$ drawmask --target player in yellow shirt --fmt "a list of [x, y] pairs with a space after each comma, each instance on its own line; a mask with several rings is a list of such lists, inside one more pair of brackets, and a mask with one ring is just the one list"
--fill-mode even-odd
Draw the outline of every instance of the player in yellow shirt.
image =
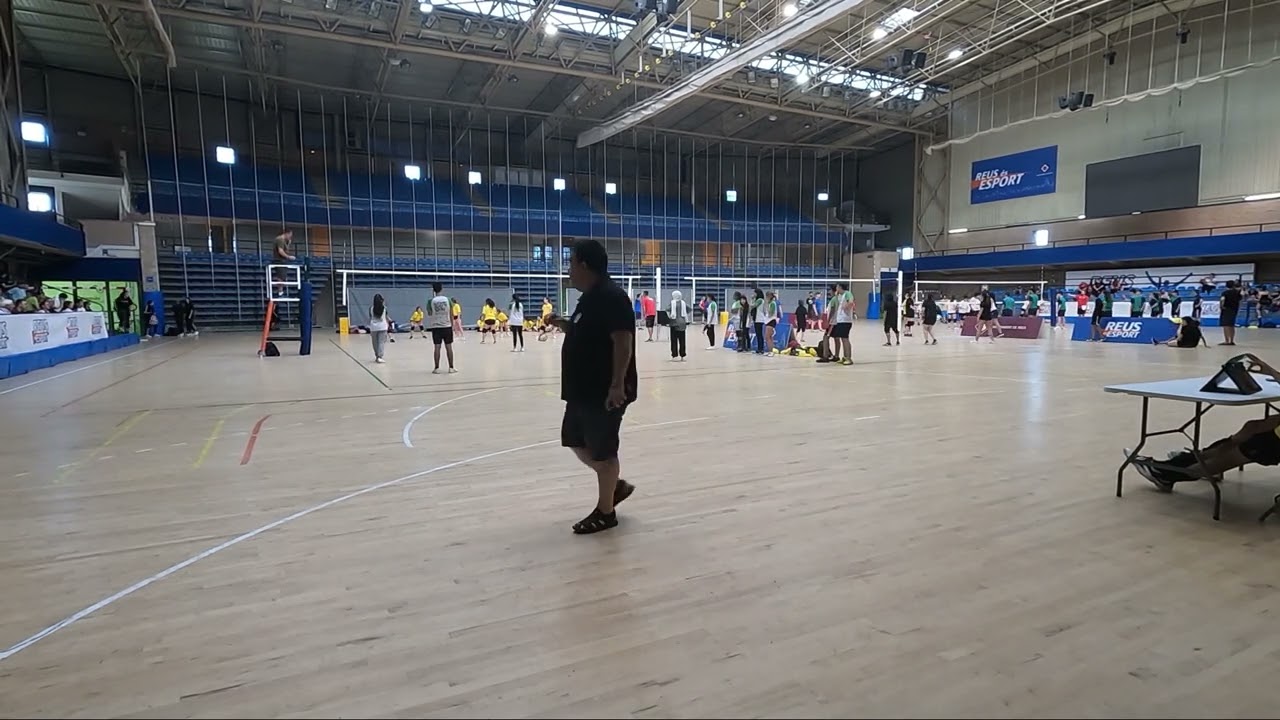
[[422, 333], [422, 337], [426, 337], [425, 329], [423, 324], [424, 320], [424, 314], [422, 306], [417, 306], [411, 315], [410, 320], [409, 339], [413, 339], [415, 330]]
[[498, 323], [498, 331], [502, 333], [508, 332], [508, 315], [503, 310], [499, 309], [497, 317]]
[[498, 318], [498, 310], [492, 299], [486, 299], [485, 303], [482, 309], [481, 322], [482, 320], [481, 332], [482, 336], [481, 343], [484, 343], [486, 334], [494, 334], [494, 344], [498, 343], [496, 337]]

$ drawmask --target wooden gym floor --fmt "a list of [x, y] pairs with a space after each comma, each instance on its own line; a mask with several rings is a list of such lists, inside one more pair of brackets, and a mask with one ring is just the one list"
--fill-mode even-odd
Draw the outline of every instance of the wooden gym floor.
[[[568, 530], [593, 504], [594, 481], [559, 444], [558, 343], [531, 343], [522, 356], [469, 339], [458, 347], [460, 375], [431, 376], [429, 341], [401, 339], [389, 348], [388, 365], [372, 365], [369, 338], [317, 334], [313, 356], [258, 360], [253, 335], [171, 339], [0, 383], [0, 649], [0, 715], [11, 717], [980, 716], [1264, 716], [1276, 713], [1275, 674], [1280, 668], [1280, 521], [1261, 527], [1255, 519], [1280, 489], [1280, 471], [1256, 467], [1228, 479], [1222, 523], [1212, 522], [1207, 485], [1160, 496], [1133, 472], [1124, 499], [1113, 497], [1114, 472], [1136, 432], [1139, 403], [1100, 392], [1105, 383], [1206, 374], [1231, 352], [1072, 343], [1061, 337], [975, 346], [944, 331], [938, 347], [881, 348], [875, 325], [856, 328], [854, 367], [707, 351], [691, 331], [688, 363], [668, 364], [665, 343], [640, 344], [641, 398], [628, 414], [623, 446], [624, 475], [640, 487], [612, 533], [576, 538]], [[1241, 347], [1280, 360], [1280, 333], [1241, 331]], [[1217, 410], [1208, 420], [1205, 443], [1237, 428], [1249, 413]], [[1158, 402], [1153, 419], [1173, 422], [1184, 408]]]

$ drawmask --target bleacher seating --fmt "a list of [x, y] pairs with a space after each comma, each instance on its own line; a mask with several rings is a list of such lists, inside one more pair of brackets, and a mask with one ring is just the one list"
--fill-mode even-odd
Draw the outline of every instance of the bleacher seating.
[[555, 191], [540, 187], [495, 184], [486, 187], [484, 193], [490, 205], [501, 215], [512, 217], [541, 217], [563, 213], [564, 218], [578, 218], [591, 219], [599, 215], [586, 201], [571, 188], [561, 191]]
[[[244, 253], [185, 252], [181, 253], [161, 252], [158, 257], [161, 290], [170, 305], [186, 295], [197, 307], [196, 325], [201, 329], [252, 329], [261, 327], [266, 309], [265, 267], [270, 261], [270, 256]], [[314, 261], [312, 270], [313, 298], [322, 298], [330, 282], [323, 263]]]
[[791, 208], [747, 203], [722, 203], [719, 220], [703, 217], [686, 199], [618, 194], [604, 198], [609, 217], [597, 211], [572, 189], [556, 192], [542, 188], [508, 185], [480, 186], [479, 191], [492, 208], [479, 209], [459, 185], [446, 178], [426, 178], [412, 182], [401, 175], [331, 172], [310, 177], [300, 170], [240, 163], [227, 166], [202, 157], [152, 157], [148, 190], [137, 193], [134, 206], [140, 211], [172, 216], [231, 218], [335, 227], [363, 227], [502, 234], [552, 235], [746, 243], [843, 244], [847, 238], [841, 229], [822, 225]]

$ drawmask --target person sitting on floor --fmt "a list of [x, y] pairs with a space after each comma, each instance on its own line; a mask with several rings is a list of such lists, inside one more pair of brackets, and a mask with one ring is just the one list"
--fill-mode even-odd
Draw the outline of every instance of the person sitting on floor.
[[1181, 348], [1195, 348], [1201, 344], [1208, 348], [1207, 343], [1200, 328], [1200, 322], [1196, 319], [1188, 317], [1182, 318], [1175, 336], [1167, 341], [1152, 340], [1154, 345], [1162, 345]]
[[[1173, 454], [1163, 461], [1147, 456], [1137, 456], [1131, 462], [1139, 472], [1162, 492], [1171, 492], [1176, 483], [1219, 477], [1226, 471], [1253, 463], [1268, 466], [1280, 465], [1280, 414], [1248, 421], [1236, 433], [1211, 444], [1200, 451], [1198, 458], [1190, 448]], [[1252, 354], [1246, 354], [1247, 358], [1260, 368], [1258, 372], [1280, 381], [1280, 373]]]

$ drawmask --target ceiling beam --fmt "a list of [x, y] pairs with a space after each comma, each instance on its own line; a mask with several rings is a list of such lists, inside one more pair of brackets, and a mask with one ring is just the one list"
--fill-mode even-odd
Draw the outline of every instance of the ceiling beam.
[[[255, 28], [284, 35], [292, 35], [330, 42], [338, 41], [361, 46], [393, 50], [404, 53], [440, 57], [577, 77], [611, 83], [618, 82], [613, 75], [533, 58], [516, 59], [472, 52], [461, 52], [403, 42], [398, 44], [389, 39], [341, 32], [337, 27], [333, 31], [304, 27], [266, 20], [267, 13], [261, 22], [239, 15], [172, 7], [159, 7], [159, 14], [166, 16], [231, 27]], [[703, 89], [700, 94], [723, 101], [745, 106], [762, 108], [777, 112], [881, 128], [897, 132], [912, 132], [918, 134], [927, 134], [922, 131], [894, 126], [849, 116], [840, 112], [789, 106], [779, 106], [774, 103], [746, 98], [741, 98], [734, 94]], [[637, 78], [633, 81], [636, 85], [660, 90], [669, 87], [661, 83]], [[123, 0], [100, 0], [104, 5], [131, 8], [136, 6]]]
[[[628, 34], [614, 49], [611, 56], [612, 64], [614, 69], [624, 66], [639, 52], [645, 47], [645, 42], [649, 35], [657, 27], [658, 19], [657, 13], [649, 13], [642, 18]], [[526, 146], [537, 138], [558, 129], [561, 124], [573, 111], [573, 107], [589, 90], [589, 81], [583, 80], [564, 96], [550, 117], [543, 119], [528, 135], [525, 139]], [[685, 0], [677, 15], [683, 12], [683, 8], [691, 5], [697, 0]]]
[[99, 4], [93, 4], [93, 10], [103, 29], [109, 41], [113, 51], [124, 70], [127, 77], [136, 88], [141, 89], [140, 75], [137, 61], [130, 54], [125, 43], [120, 35], [116, 24], [121, 18], [121, 13], [117, 10], [114, 14], [110, 9]]
[[789, 22], [765, 31], [729, 51], [723, 56], [698, 70], [683, 77], [673, 85], [625, 110], [621, 115], [589, 129], [580, 135], [577, 143], [579, 147], [587, 147], [640, 124], [723, 80], [751, 62], [784, 47], [791, 46], [829, 24], [847, 15], [868, 0], [829, 0], [825, 3], [816, 3], [802, 10]]

